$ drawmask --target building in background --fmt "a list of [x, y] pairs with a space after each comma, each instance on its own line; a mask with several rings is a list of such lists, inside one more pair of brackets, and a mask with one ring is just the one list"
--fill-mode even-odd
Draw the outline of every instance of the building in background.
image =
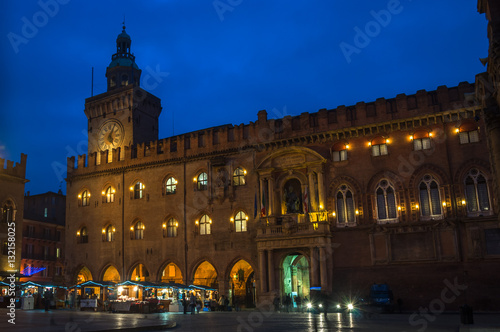
[[59, 193], [49, 192], [42, 194], [29, 196], [29, 191], [24, 198], [24, 214], [21, 271], [28, 278], [23, 278], [22, 281], [32, 281], [36, 282], [43, 281], [59, 284], [64, 284], [64, 254], [66, 198], [59, 189]]
[[[0, 158], [0, 242], [2, 246], [2, 252], [0, 258], [0, 280], [4, 280], [8, 276], [15, 274], [18, 279], [20, 276], [20, 270], [22, 243], [22, 230], [24, 197], [24, 190], [26, 181], [26, 171], [27, 155], [21, 154], [20, 163], [7, 160]], [[15, 232], [15, 247], [11, 247], [9, 238]], [[13, 259], [9, 256], [14, 256]]]
[[[124, 31], [117, 37], [117, 49], [107, 70], [108, 92], [85, 99], [85, 112], [88, 118], [89, 154], [68, 159], [67, 195], [66, 274], [68, 284], [90, 280], [107, 281], [171, 281], [215, 287], [222, 294], [247, 306], [289, 294], [310, 298], [313, 287], [336, 298], [367, 296], [373, 283], [387, 283], [409, 311], [428, 306], [451, 283], [467, 285], [467, 301], [477, 310], [500, 310], [500, 299], [491, 296], [500, 268], [498, 206], [484, 120], [481, 116], [482, 107], [475, 102], [475, 85], [464, 82], [455, 87], [440, 86], [434, 91], [419, 90], [415, 95], [400, 94], [394, 97], [277, 119], [268, 119], [266, 110], [258, 112], [257, 120], [248, 124], [219, 126], [158, 140], [158, 117], [161, 111], [160, 100], [140, 88], [140, 72], [130, 51], [131, 39]], [[446, 310], [455, 310], [465, 302], [465, 293], [456, 290]]]

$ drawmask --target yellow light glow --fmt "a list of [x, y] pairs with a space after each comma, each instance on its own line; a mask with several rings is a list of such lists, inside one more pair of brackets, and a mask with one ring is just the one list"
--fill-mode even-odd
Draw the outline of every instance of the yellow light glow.
[[447, 203], [446, 205], [446, 202], [442, 202], [442, 206], [445, 207], [446, 207]]
[[430, 134], [429, 132], [429, 137], [432, 137], [433, 135], [432, 131]]
[[129, 191], [133, 191], [134, 189], [134, 187], [132, 185], [129, 189], [131, 190]]
[[413, 137], [415, 136], [411, 135], [409, 136], [410, 140], [413, 140], [415, 138]]
[[198, 225], [199, 223], [198, 219], [197, 221], [196, 219], [195, 224]]
[[234, 220], [234, 218], [231, 217], [230, 220], [232, 223]]
[[131, 225], [130, 230], [133, 231], [134, 229], [133, 225], [132, 227]]
[[142, 185], [142, 189], [145, 189], [145, 185]]
[[105, 191], [102, 191], [102, 195], [104, 196], [105, 195]]
[[104, 229], [102, 229], [102, 233], [105, 234], [106, 230]]
[[243, 172], [246, 176], [247, 172], [245, 169]]
[[167, 227], [165, 223], [163, 223], [162, 226], [164, 229]]
[[120, 294], [123, 290], [123, 287], [121, 286], [118, 287], [118, 291]]
[[387, 144], [391, 142], [389, 141], [391, 140], [387, 139], [385, 141]]
[[116, 232], [116, 230], [113, 226], [112, 232]]
[[136, 291], [138, 290], [138, 287], [136, 286], [134, 286], [133, 290]]
[[112, 191], [113, 195], [115, 193], [115, 189], [112, 189], [111, 193]]
[[416, 209], [419, 209], [419, 205], [417, 203], [415, 206]]
[[332, 212], [332, 216], [335, 217], [336, 216], [336, 212]]
[[368, 146], [371, 146], [371, 142], [368, 142]]
[[193, 182], [197, 182], [197, 178], [195, 176], [193, 179]]
[[323, 205], [320, 204], [319, 208], [320, 206], [320, 209], [323, 209]]
[[466, 201], [464, 200], [462, 200], [462, 205], [466, 205]]
[[359, 215], [359, 211], [357, 209], [355, 212], [356, 215]]
[[401, 209], [401, 206], [398, 206], [398, 211], [401, 211], [402, 207]]
[[178, 227], [178, 222], [176, 222], [175, 226]]
[[350, 147], [349, 143], [348, 145], [347, 143], [345, 146], [346, 149], [349, 149]]
[[247, 215], [245, 218], [245, 220], [248, 220], [249, 219]]
[[210, 218], [209, 223], [212, 224], [212, 220]]
[[76, 235], [77, 233], [77, 236], [80, 236], [80, 231], [77, 231]]
[[79, 193], [78, 198], [81, 198], [81, 194], [80, 195]]
[[460, 128], [456, 128], [455, 131], [455, 133], [459, 133], [460, 130], [458, 129]]

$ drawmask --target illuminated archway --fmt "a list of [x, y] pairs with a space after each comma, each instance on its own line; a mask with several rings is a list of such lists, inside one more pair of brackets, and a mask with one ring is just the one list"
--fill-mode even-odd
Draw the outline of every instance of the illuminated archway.
[[205, 261], [199, 265], [196, 270], [194, 274], [194, 278], [193, 283], [195, 285], [201, 285], [210, 287], [218, 289], [217, 272], [212, 264], [206, 261]]
[[142, 264], [140, 263], [135, 266], [130, 275], [130, 280], [133, 281], [149, 281], [149, 272], [147, 268]]
[[76, 276], [76, 282], [77, 284], [92, 280], [93, 280], [92, 275], [89, 269], [85, 266], [83, 266], [79, 271]]
[[282, 296], [290, 295], [292, 299], [297, 296], [303, 299], [306, 297], [310, 300], [310, 277], [309, 279], [310, 272], [309, 263], [306, 257], [298, 253], [294, 253], [285, 257], [282, 264]]
[[165, 266], [161, 273], [161, 282], [169, 283], [173, 282], [174, 283], [182, 283], [183, 281], [182, 273], [180, 269], [177, 265], [173, 263], [169, 263], [169, 264]]
[[240, 306], [249, 307], [255, 307], [255, 287], [254, 270], [248, 262], [244, 260], [238, 260], [233, 266], [230, 272], [230, 298], [233, 305], [236, 304]]
[[118, 270], [112, 265], [107, 268], [106, 269], [103, 274], [102, 281], [105, 281], [120, 282], [121, 279]]

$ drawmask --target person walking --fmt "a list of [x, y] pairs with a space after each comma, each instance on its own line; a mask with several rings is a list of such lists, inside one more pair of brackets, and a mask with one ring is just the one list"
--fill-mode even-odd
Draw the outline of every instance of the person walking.
[[190, 300], [190, 304], [191, 314], [193, 315], [195, 314], [196, 306], [196, 298], [194, 294], [195, 293], [191, 293]]
[[188, 303], [186, 298], [187, 294], [185, 293], [183, 293], [182, 297], [183, 313], [186, 314], [187, 314], [187, 307]]

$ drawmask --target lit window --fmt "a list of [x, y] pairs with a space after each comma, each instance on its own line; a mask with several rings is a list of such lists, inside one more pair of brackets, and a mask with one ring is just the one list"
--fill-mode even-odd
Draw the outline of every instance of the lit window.
[[133, 228], [134, 232], [133, 233], [133, 239], [138, 240], [143, 239], [144, 237], [144, 231], [145, 227], [143, 223], [140, 221], [138, 221]]
[[88, 190], [84, 190], [86, 191], [83, 191], [82, 196], [82, 206], [88, 206], [90, 203], [90, 194]]
[[345, 185], [342, 185], [339, 189], [337, 193], [336, 200], [336, 210], [337, 222], [341, 224], [346, 223], [355, 223], [355, 209], [353, 195], [351, 189]]
[[387, 155], [388, 154], [388, 150], [386, 142], [382, 144], [376, 144], [371, 146], [372, 150], [372, 155], [375, 156]]
[[105, 242], [110, 242], [114, 241], [114, 237], [115, 229], [113, 225], [108, 225], [105, 230]]
[[489, 214], [491, 213], [489, 195], [487, 183], [485, 176], [477, 169], [472, 169], [466, 177], [465, 182], [466, 205], [469, 215]]
[[56, 258], [61, 258], [61, 249], [60, 248], [56, 248]]
[[203, 172], [199, 174], [197, 178], [197, 189], [200, 190], [207, 190], [208, 178], [207, 173]]
[[459, 134], [460, 144], [466, 144], [470, 143], [479, 142], [479, 132], [476, 128], [475, 130], [467, 131], [461, 131]]
[[167, 237], [177, 237], [178, 221], [173, 218], [171, 218], [167, 223]]
[[422, 218], [433, 218], [442, 216], [442, 205], [440, 197], [439, 188], [437, 181], [429, 175], [425, 175], [419, 186], [420, 210]]
[[108, 186], [105, 191], [105, 203], [110, 203], [114, 202], [115, 196], [115, 189], [110, 186]]
[[48, 209], [46, 206], [44, 209], [44, 217], [47, 218], [48, 214]]
[[235, 228], [236, 232], [246, 232], [247, 230], [247, 222], [248, 218], [246, 214], [242, 211], [238, 211], [236, 215], [234, 220], [235, 224]]
[[208, 215], [203, 215], [200, 219], [199, 224], [200, 230], [200, 234], [203, 235], [207, 235], [211, 234], [211, 225], [212, 221], [210, 219]]
[[141, 182], [137, 182], [134, 187], [134, 199], [141, 199], [143, 198], [144, 190], [144, 186]]
[[338, 162], [347, 160], [347, 150], [348, 146], [346, 144], [339, 142], [334, 145], [332, 149], [333, 160], [334, 162]]
[[238, 186], [245, 185], [245, 173], [246, 173], [241, 167], [237, 167], [233, 173], [233, 184], [234, 186]]
[[429, 137], [425, 137], [423, 138], [417, 138], [413, 139], [414, 150], [416, 151], [430, 149], [431, 147], [431, 140]]
[[379, 221], [393, 221], [397, 218], [396, 201], [394, 189], [392, 185], [386, 180], [382, 180], [378, 185], [376, 191], [377, 217]]
[[167, 195], [170, 194], [174, 194], [176, 193], [176, 189], [177, 181], [175, 178], [171, 177], [166, 181], [165, 188], [165, 192]]

